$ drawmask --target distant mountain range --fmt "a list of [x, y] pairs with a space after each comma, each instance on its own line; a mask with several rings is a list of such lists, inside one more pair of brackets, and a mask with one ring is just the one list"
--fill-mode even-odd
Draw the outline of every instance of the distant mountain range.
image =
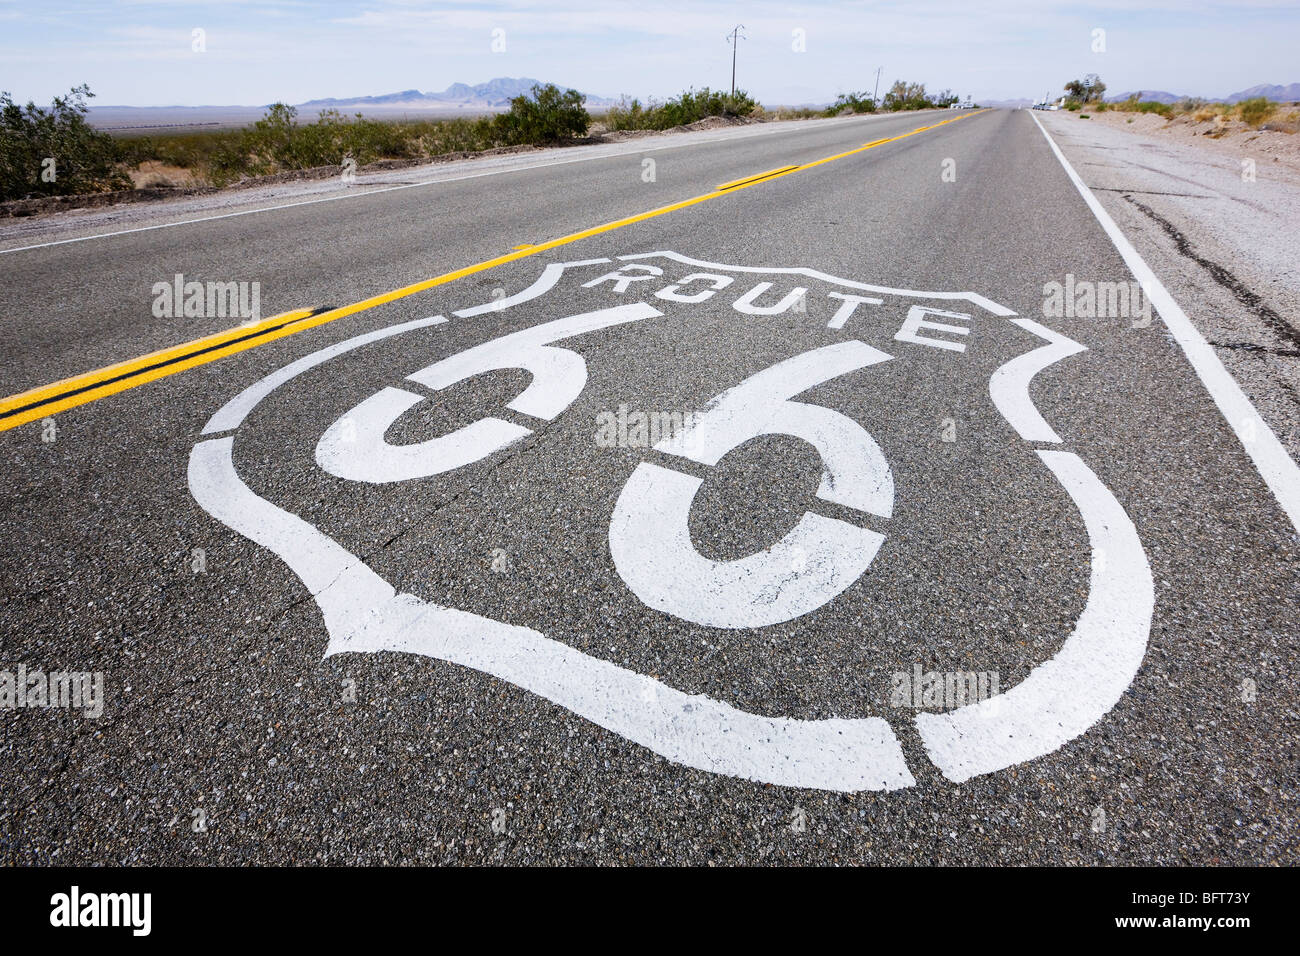
[[[374, 96], [317, 99], [298, 104], [302, 109], [320, 109], [362, 107], [379, 108], [431, 108], [476, 110], [506, 108], [512, 98], [529, 93], [534, 85], [545, 85], [541, 81], [530, 78], [499, 77], [480, 84], [473, 85], [457, 82], [441, 92], [424, 92], [414, 89]], [[603, 107], [612, 105], [617, 101], [587, 93], [587, 106]], [[568, 87], [558, 84], [563, 90]]]
[[[372, 118], [392, 118], [406, 113], [421, 112], [432, 118], [460, 115], [480, 115], [508, 108], [511, 98], [528, 92], [541, 82], [534, 79], [500, 77], [475, 85], [454, 83], [443, 92], [425, 92], [415, 89], [373, 96], [317, 99], [298, 104], [300, 122], [313, 123], [319, 110], [336, 109], [342, 112], [360, 112]], [[175, 127], [205, 127], [211, 129], [237, 129], [262, 118], [267, 106], [149, 106], [94, 105], [90, 107], [89, 121], [98, 128], [112, 130], [145, 130]], [[613, 105], [618, 101], [586, 93], [587, 108], [603, 109]]]
[[[1234, 103], [1251, 98], [1260, 97], [1283, 102], [1300, 100], [1300, 83], [1293, 83], [1285, 86], [1266, 84], [1259, 85], [1229, 95], [1223, 98], [1223, 102]], [[1108, 102], [1120, 102], [1135, 96], [1141, 100], [1172, 104], [1188, 96], [1157, 90], [1141, 90], [1123, 93], [1106, 98]]]
[[[1236, 103], [1243, 100], [1261, 96], [1281, 102], [1300, 101], [1300, 83], [1294, 83], [1286, 86], [1276, 85], [1259, 85], [1232, 94], [1221, 101], [1229, 103]], [[1161, 90], [1138, 90], [1121, 93], [1107, 97], [1108, 103], [1118, 103], [1136, 96], [1140, 100], [1171, 104], [1189, 97], [1184, 94], [1177, 94]], [[1026, 108], [1033, 105], [1033, 101], [1026, 99], [1010, 99], [1006, 100], [979, 100], [981, 105], [999, 108]], [[1053, 99], [1057, 99], [1064, 94], [1062, 90], [1054, 94]]]
[[1268, 99], [1280, 101], [1293, 101], [1300, 100], [1300, 83], [1292, 83], [1285, 86], [1263, 84], [1230, 95], [1225, 101], [1233, 103], [1252, 98], [1262, 96]]
[[[540, 81], [530, 78], [499, 77], [477, 85], [454, 83], [442, 92], [425, 92], [413, 89], [373, 96], [318, 99], [299, 104], [301, 122], [312, 122], [318, 110], [358, 111], [373, 117], [388, 118], [406, 111], [425, 111], [431, 116], [483, 114], [507, 108], [512, 97], [527, 93]], [[98, 105], [90, 107], [90, 122], [101, 129], [138, 130], [178, 127], [239, 128], [262, 117], [266, 106], [159, 106], [149, 107]], [[1224, 99], [1232, 103], [1258, 96], [1281, 101], [1300, 101], [1300, 82], [1287, 85], [1259, 85], [1232, 94]], [[816, 103], [816, 91], [801, 88], [783, 91], [784, 99], [768, 100], [769, 104], [806, 101], [819, 107], [829, 103]], [[1181, 99], [1181, 95], [1159, 90], [1137, 91], [1141, 99], [1171, 103]], [[988, 100], [978, 100], [981, 105], [1003, 108], [1029, 107], [1033, 102], [1027, 99]], [[586, 93], [588, 108], [603, 109], [616, 104], [617, 100]], [[1130, 92], [1107, 98], [1112, 102], [1128, 99]]]
[[1108, 103], [1116, 103], [1135, 98], [1141, 101], [1148, 101], [1171, 104], [1188, 97], [1177, 94], [1156, 90], [1141, 90], [1122, 93], [1106, 98]]
[[[483, 111], [506, 108], [512, 98], [528, 92], [542, 82], [531, 78], [500, 77], [475, 85], [456, 82], [441, 92], [425, 92], [415, 89], [373, 96], [319, 99], [297, 104], [304, 112], [325, 109], [368, 108], [374, 110], [403, 109], [421, 109]], [[1259, 96], [1281, 101], [1300, 100], [1300, 82], [1287, 85], [1259, 85], [1230, 95], [1223, 100], [1232, 103]], [[1139, 99], [1170, 103], [1183, 99], [1185, 95], [1159, 90], [1143, 90], [1122, 93], [1108, 98], [1108, 102], [1119, 102], [1137, 94]], [[983, 105], [1003, 108], [1029, 107], [1033, 101], [1027, 99], [983, 100]], [[615, 105], [616, 100], [587, 93], [587, 107], [603, 108]]]

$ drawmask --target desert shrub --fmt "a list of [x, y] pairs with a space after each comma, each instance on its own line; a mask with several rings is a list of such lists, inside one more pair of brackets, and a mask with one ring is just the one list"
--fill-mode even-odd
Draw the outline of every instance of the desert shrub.
[[758, 106], [750, 115], [761, 119], [784, 120], [795, 120], [819, 118], [825, 115], [825, 111], [806, 107], [776, 107], [770, 111], [766, 110], [762, 106]]
[[883, 98], [881, 105], [883, 109], [893, 111], [925, 109], [936, 105], [927, 95], [925, 85], [921, 83], [912, 83], [905, 81], [899, 80], [894, 82], [890, 89]]
[[661, 130], [689, 124], [711, 116], [726, 116], [735, 117], [748, 116], [760, 108], [758, 103], [742, 89], [733, 94], [706, 88], [697, 91], [692, 88], [662, 104], [650, 99], [645, 105], [637, 99], [624, 99], [607, 113], [606, 122], [611, 130], [631, 130], [640, 129]]
[[734, 95], [720, 91], [714, 91], [706, 87], [698, 91], [689, 90], [663, 104], [662, 108], [664, 128], [686, 125], [711, 116], [737, 117], [748, 116], [759, 104], [743, 90], [737, 91]]
[[199, 173], [208, 167], [214, 154], [225, 148], [229, 148], [240, 139], [241, 133], [237, 131], [214, 131], [205, 130], [176, 132], [159, 135], [125, 135], [115, 140], [119, 158], [127, 167], [134, 167], [146, 161], [155, 160], [170, 165], [186, 168]]
[[1267, 119], [1274, 111], [1277, 105], [1263, 97], [1256, 97], [1239, 102], [1237, 109], [1238, 114], [1242, 120], [1252, 127], [1257, 127]]
[[119, 167], [117, 146], [108, 134], [96, 130], [86, 122], [86, 99], [94, 95], [85, 84], [72, 89], [66, 97], [55, 97], [49, 109], [43, 109], [30, 102], [24, 107], [15, 103], [8, 92], [0, 93], [0, 200], [109, 191], [131, 187], [130, 180]]
[[894, 82], [881, 101], [881, 108], [892, 111], [928, 109], [933, 108], [945, 108], [959, 101], [959, 96], [948, 90], [932, 95], [928, 93], [924, 84], [899, 80]]
[[825, 112], [825, 116], [835, 116], [847, 110], [852, 113], [871, 113], [876, 111], [876, 105], [873, 98], [864, 92], [858, 93], [840, 93], [836, 100]]
[[1134, 95], [1125, 100], [1112, 105], [1113, 109], [1126, 112], [1145, 113], [1153, 113], [1168, 119], [1174, 115], [1175, 109], [1174, 105], [1153, 101], [1139, 101]]
[[561, 91], [555, 84], [534, 85], [530, 94], [513, 97], [509, 111], [494, 118], [493, 127], [505, 145], [553, 143], [586, 135], [591, 119], [584, 106], [585, 96], [573, 89]]
[[633, 130], [650, 128], [648, 124], [649, 115], [659, 107], [652, 99], [644, 106], [638, 98], [629, 99], [623, 96], [619, 103], [609, 109], [604, 118], [607, 127], [612, 130]]
[[364, 118], [360, 113], [350, 118], [332, 110], [322, 111], [315, 122], [299, 124], [295, 108], [275, 103], [261, 119], [245, 130], [189, 133], [127, 138], [119, 141], [119, 152], [132, 167], [150, 159], [185, 168], [213, 185], [226, 185], [244, 177], [341, 164], [349, 157], [360, 166], [381, 159], [418, 159], [452, 152], [479, 151], [502, 143], [502, 134], [494, 128], [492, 118], [388, 122]]

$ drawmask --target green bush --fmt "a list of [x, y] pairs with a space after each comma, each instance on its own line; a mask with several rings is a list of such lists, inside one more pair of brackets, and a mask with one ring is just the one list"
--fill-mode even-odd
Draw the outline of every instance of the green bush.
[[658, 109], [660, 105], [651, 100], [648, 104], [643, 106], [639, 99], [623, 97], [618, 104], [610, 108], [604, 117], [605, 124], [609, 130], [634, 130], [650, 128], [650, 114]]
[[840, 93], [835, 102], [825, 111], [825, 115], [829, 117], [836, 116], [847, 110], [852, 113], [873, 113], [877, 109], [873, 98], [864, 92], [856, 93]]
[[15, 103], [8, 92], [0, 93], [0, 200], [108, 191], [131, 187], [130, 179], [119, 169], [117, 146], [109, 135], [95, 130], [86, 121], [86, 98], [94, 96], [87, 85], [72, 88], [67, 97], [55, 97], [48, 111], [30, 102], [24, 108]]
[[1242, 101], [1238, 105], [1239, 114], [1242, 120], [1252, 127], [1257, 127], [1272, 114], [1276, 105], [1264, 97], [1256, 97]]
[[1124, 112], [1153, 113], [1168, 119], [1174, 115], [1176, 106], [1155, 101], [1139, 101], [1134, 95], [1110, 108]]
[[775, 107], [769, 111], [760, 105], [749, 115], [766, 120], [798, 120], [820, 118], [826, 115], [825, 110], [802, 107]]
[[[55, 114], [73, 131], [79, 164], [71, 166], [59, 157], [57, 184], [39, 184], [40, 158], [49, 155], [60, 157], [67, 151], [53, 152], [39, 133], [54, 121], [30, 105], [26, 115], [4, 97], [4, 126], [0, 166], [5, 197], [35, 193], [89, 191], [93, 188], [130, 187], [130, 181], [118, 168], [133, 168], [150, 161], [187, 169], [201, 180], [220, 187], [247, 177], [341, 165], [349, 158], [360, 166], [382, 159], [421, 159], [451, 153], [480, 151], [499, 146], [555, 142], [586, 134], [590, 121], [580, 93], [549, 85], [533, 87], [530, 95], [515, 97], [508, 112], [492, 117], [387, 122], [325, 109], [314, 122], [299, 123], [296, 108], [280, 102], [271, 106], [264, 117], [245, 129], [226, 131], [188, 131], [114, 139], [88, 128], [82, 116], [86, 109], [78, 102], [56, 100]], [[99, 179], [87, 176], [87, 169], [99, 169]], [[102, 159], [97, 167], [88, 163], [95, 157]], [[73, 94], [90, 94], [83, 87]], [[37, 190], [36, 185], [57, 187]]]
[[1103, 101], [1107, 86], [1096, 73], [1086, 75], [1082, 80], [1076, 79], [1065, 84], [1063, 89], [1071, 100], [1076, 100], [1085, 104]]
[[881, 105], [884, 109], [894, 111], [928, 109], [939, 107], [946, 107], [958, 101], [959, 97], [947, 90], [933, 97], [928, 94], [924, 84], [897, 80], [883, 98]]
[[644, 105], [637, 99], [625, 100], [609, 110], [605, 121], [610, 130], [635, 130], [639, 129], [662, 130], [689, 124], [711, 116], [741, 117], [749, 115], [759, 108], [759, 104], [743, 90], [737, 91], [734, 95], [720, 91], [714, 91], [706, 87], [698, 91], [691, 89], [664, 103], [658, 103], [652, 100]]
[[714, 91], [706, 87], [698, 91], [689, 90], [664, 104], [663, 109], [667, 128], [689, 124], [711, 116], [736, 117], [749, 116], [759, 104], [743, 90], [737, 91], [734, 95], [720, 91]]
[[574, 89], [562, 91], [552, 83], [544, 86], [534, 85], [529, 95], [522, 95], [512, 99], [509, 112], [494, 117], [493, 127], [504, 145], [554, 143], [567, 139], [586, 135], [591, 119], [584, 106], [585, 96]]
[[126, 138], [118, 142], [121, 156], [132, 166], [150, 159], [186, 168], [214, 185], [225, 185], [245, 177], [343, 164], [350, 157], [359, 166], [383, 159], [420, 159], [453, 152], [478, 151], [504, 144], [503, 134], [489, 118], [388, 122], [364, 118], [360, 113], [348, 118], [333, 110], [321, 111], [316, 122], [299, 124], [295, 107], [275, 103], [261, 120], [240, 131], [180, 133], [160, 136]]

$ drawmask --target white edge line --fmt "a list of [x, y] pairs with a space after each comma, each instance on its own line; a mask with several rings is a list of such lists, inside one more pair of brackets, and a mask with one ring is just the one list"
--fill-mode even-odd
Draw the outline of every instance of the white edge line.
[[1030, 115], [1081, 195], [1145, 292], [1267, 485], [1296, 530], [1300, 533], [1300, 469], [1208, 343], [1070, 164], [1059, 147], [1039, 120]]

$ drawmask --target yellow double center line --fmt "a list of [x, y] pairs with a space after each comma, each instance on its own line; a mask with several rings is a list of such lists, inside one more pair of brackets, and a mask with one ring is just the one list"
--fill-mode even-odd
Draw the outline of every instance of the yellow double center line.
[[530, 256], [791, 175], [963, 119], [977, 113], [967, 113], [896, 136], [879, 139], [850, 150], [804, 164], [787, 166], [719, 185], [711, 192], [541, 243], [519, 247], [510, 253], [341, 307], [318, 310], [295, 310], [231, 329], [33, 389], [0, 400], [0, 432], [98, 399], [366, 310]]

